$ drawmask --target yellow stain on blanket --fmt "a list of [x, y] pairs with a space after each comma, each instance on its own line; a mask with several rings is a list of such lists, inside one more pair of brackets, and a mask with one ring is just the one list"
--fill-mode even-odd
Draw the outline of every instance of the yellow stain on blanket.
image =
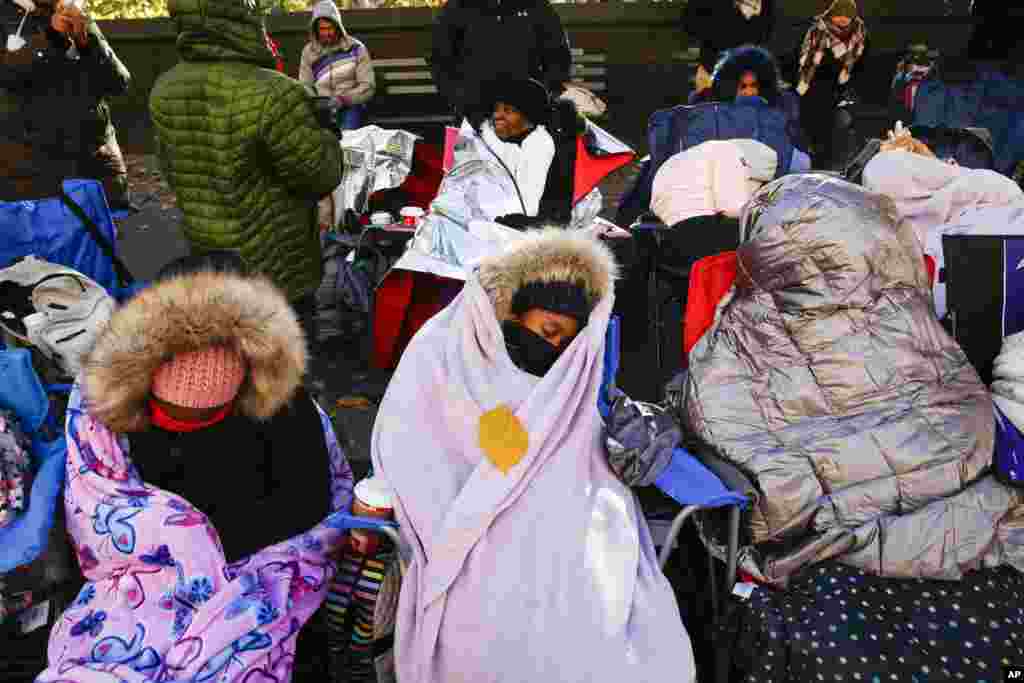
[[484, 453], [496, 468], [505, 474], [522, 459], [528, 450], [529, 442], [528, 434], [520, 421], [506, 405], [500, 405], [481, 416], [479, 423], [479, 444]]

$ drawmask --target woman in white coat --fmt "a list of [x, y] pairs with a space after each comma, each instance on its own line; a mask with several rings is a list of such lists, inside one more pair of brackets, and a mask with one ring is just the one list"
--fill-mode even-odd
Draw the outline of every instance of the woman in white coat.
[[509, 198], [509, 212], [499, 216], [494, 220], [510, 227], [521, 228], [531, 223], [529, 219], [537, 217], [555, 152], [555, 142], [545, 125], [549, 117], [550, 103], [548, 91], [537, 81], [531, 79], [518, 81], [498, 81], [489, 86], [489, 99], [493, 104], [493, 115], [481, 124], [480, 133], [483, 142], [510, 174], [516, 187], [517, 196]]

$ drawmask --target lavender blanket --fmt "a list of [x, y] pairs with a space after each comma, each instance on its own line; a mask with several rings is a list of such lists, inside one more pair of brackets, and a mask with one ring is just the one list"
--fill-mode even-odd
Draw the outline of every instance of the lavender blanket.
[[[541, 380], [519, 371], [508, 358], [493, 302], [474, 273], [456, 300], [419, 330], [405, 352], [378, 413], [371, 446], [375, 471], [387, 478], [396, 493], [396, 515], [413, 554], [400, 597], [396, 634], [396, 668], [400, 683], [603, 682], [643, 681], [688, 683], [694, 681], [693, 653], [670, 586], [658, 567], [649, 531], [632, 491], [616, 478], [606, 462], [597, 402], [612, 293], [600, 301], [583, 330]], [[482, 453], [482, 417], [502, 405], [516, 417], [528, 436], [528, 446], [516, 463], [504, 472]]]

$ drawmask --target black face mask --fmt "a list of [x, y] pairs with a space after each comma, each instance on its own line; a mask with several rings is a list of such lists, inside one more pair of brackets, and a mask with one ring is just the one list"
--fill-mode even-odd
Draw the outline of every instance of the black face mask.
[[507, 351], [514, 364], [526, 373], [542, 378], [551, 368], [557, 360], [564, 349], [551, 344], [542, 337], [525, 327], [514, 321], [506, 321], [502, 325]]

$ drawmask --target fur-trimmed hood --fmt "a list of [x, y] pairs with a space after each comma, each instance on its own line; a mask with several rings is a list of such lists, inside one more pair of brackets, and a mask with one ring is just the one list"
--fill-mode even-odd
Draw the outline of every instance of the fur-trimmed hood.
[[235, 402], [240, 413], [255, 420], [268, 420], [290, 400], [299, 386], [306, 367], [307, 355], [304, 335], [298, 319], [282, 293], [268, 279], [202, 271], [171, 278], [143, 290], [114, 313], [109, 324], [85, 359], [80, 380], [90, 413], [115, 432], [142, 431], [149, 427], [148, 403], [153, 374], [160, 365], [177, 353], [196, 350], [215, 344], [226, 344], [237, 349], [246, 360], [249, 372]]
[[716, 65], [712, 78], [712, 91], [716, 101], [729, 102], [735, 100], [741, 77], [748, 70], [756, 74], [759, 84], [761, 97], [774, 106], [780, 97], [779, 86], [779, 71], [775, 57], [768, 51], [760, 47], [747, 45], [728, 50]]
[[619, 270], [611, 251], [600, 241], [585, 234], [556, 228], [548, 228], [532, 232], [506, 250], [482, 260], [477, 268], [477, 278], [494, 306], [496, 317], [500, 322], [511, 318], [510, 310], [513, 297], [520, 288], [532, 282], [573, 282], [585, 290], [592, 306], [611, 294]]

